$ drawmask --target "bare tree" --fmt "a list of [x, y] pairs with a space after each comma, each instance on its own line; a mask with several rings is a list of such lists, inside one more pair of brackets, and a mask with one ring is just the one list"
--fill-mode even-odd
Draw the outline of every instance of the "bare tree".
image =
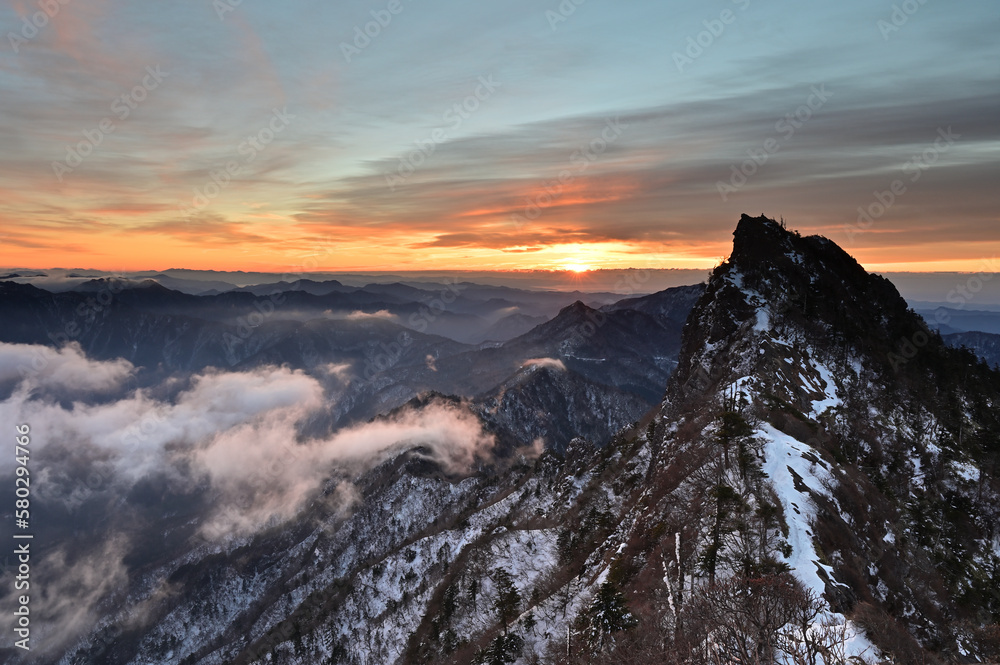
[[835, 617], [827, 614], [824, 601], [814, 590], [801, 589], [788, 599], [793, 603], [793, 620], [788, 623], [781, 632], [779, 646], [780, 650], [788, 656], [789, 661], [798, 665], [843, 665], [847, 663], [862, 665], [869, 662], [868, 653], [850, 654], [849, 645], [861, 631], [846, 620], [840, 621]]

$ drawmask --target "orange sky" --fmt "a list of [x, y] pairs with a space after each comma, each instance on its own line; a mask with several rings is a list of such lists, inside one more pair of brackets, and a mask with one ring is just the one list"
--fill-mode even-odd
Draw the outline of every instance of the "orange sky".
[[[640, 21], [610, 4], [583, 4], [573, 23], [553, 30], [540, 11], [480, 2], [426, 7], [348, 60], [337, 45], [367, 13], [350, 2], [283, 6], [248, 2], [222, 18], [207, 5], [136, 8], [119, 0], [75, 0], [0, 59], [0, 267], [37, 269], [69, 267], [116, 271], [178, 268], [285, 272], [307, 263], [316, 270], [491, 270], [636, 267], [709, 268], [729, 253], [733, 228], [742, 213], [785, 219], [791, 229], [828, 236], [872, 270], [975, 271], [1000, 251], [1000, 122], [999, 63], [990, 4], [930, 5], [889, 46], [874, 28], [884, 9], [858, 0], [822, 6], [822, 21], [792, 5], [755, 3], [748, 21], [681, 72], [672, 54], [707, 17], [703, 2], [639, 3]], [[21, 0], [0, 4], [0, 23], [17, 27], [36, 5]], [[951, 37], [959, 27], [981, 35], [962, 39], [960, 59]], [[454, 26], [443, 41], [438, 26]]]
[[[13, 225], [5, 226], [3, 261], [5, 268], [82, 268], [113, 271], [163, 270], [169, 268], [282, 272], [303, 267], [319, 271], [412, 270], [485, 270], [635, 268], [710, 268], [730, 252], [731, 234], [721, 229], [697, 244], [688, 241], [670, 242], [609, 241], [560, 243], [558, 229], [542, 242], [535, 236], [531, 245], [501, 247], [470, 244], [459, 246], [433, 246], [437, 235], [432, 232], [416, 235], [404, 229], [367, 234], [343, 227], [328, 235], [302, 225], [260, 219], [251, 223], [183, 227], [166, 224], [126, 231], [112, 223], [77, 230], [69, 226], [49, 230]], [[858, 245], [852, 248], [849, 235], [838, 237], [837, 228], [811, 230], [836, 240], [869, 269], [883, 271], [982, 271], [984, 262], [997, 255], [999, 242], [938, 244], [929, 247], [861, 245], [864, 234], [855, 236]]]

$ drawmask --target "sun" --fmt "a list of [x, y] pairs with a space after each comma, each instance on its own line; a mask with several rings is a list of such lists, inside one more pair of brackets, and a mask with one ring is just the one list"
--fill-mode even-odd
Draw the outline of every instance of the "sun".
[[585, 264], [574, 263], [570, 264], [566, 264], [562, 266], [562, 269], [567, 271], [579, 273], [587, 272], [593, 269], [592, 266]]

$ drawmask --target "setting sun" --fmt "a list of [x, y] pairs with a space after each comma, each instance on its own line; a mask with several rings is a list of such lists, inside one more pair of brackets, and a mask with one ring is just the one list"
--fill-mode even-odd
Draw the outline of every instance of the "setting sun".
[[584, 264], [573, 263], [571, 264], [566, 264], [561, 268], [567, 271], [580, 273], [585, 272], [592, 270], [592, 266]]

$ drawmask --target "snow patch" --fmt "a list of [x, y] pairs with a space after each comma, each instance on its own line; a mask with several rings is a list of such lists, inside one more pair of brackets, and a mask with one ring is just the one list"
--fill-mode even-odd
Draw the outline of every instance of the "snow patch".
[[[807, 588], [822, 597], [826, 586], [824, 576], [836, 585], [846, 586], [834, 580], [832, 567], [817, 560], [811, 528], [816, 516], [816, 508], [808, 492], [824, 494], [824, 486], [833, 480], [824, 463], [815, 461], [816, 456], [809, 446], [779, 431], [765, 422], [754, 434], [765, 441], [765, 461], [764, 468], [782, 505], [789, 528], [788, 541], [793, 550], [788, 562], [794, 576]], [[877, 651], [864, 635], [861, 629], [839, 613], [828, 611], [817, 619], [816, 630], [825, 630], [820, 627], [824, 622], [830, 626], [842, 626], [849, 638], [847, 656], [874, 655]], [[830, 386], [832, 382], [824, 376]]]
[[826, 366], [818, 362], [812, 363], [825, 385], [823, 389], [824, 397], [823, 399], [812, 401], [811, 415], [814, 419], [820, 416], [827, 410], [842, 405], [842, 401], [838, 393], [836, 383], [832, 374]]
[[756, 323], [754, 327], [754, 331], [759, 332], [765, 332], [770, 330], [770, 318], [768, 312], [764, 309], [758, 309], [756, 315]]
[[816, 515], [816, 509], [804, 488], [822, 494], [823, 484], [832, 480], [828, 471], [818, 464], [806, 458], [806, 454], [815, 459], [810, 447], [779, 431], [765, 422], [757, 431], [757, 435], [766, 441], [764, 470], [769, 477], [782, 505], [789, 528], [788, 540], [793, 550], [789, 564], [796, 577], [808, 588], [821, 595], [825, 589], [825, 583], [817, 571], [822, 565], [816, 560], [812, 539], [811, 524]]
[[967, 482], [975, 483], [979, 481], [980, 475], [980, 470], [972, 464], [962, 462], [952, 461], [951, 464], [952, 470], [962, 479]]

